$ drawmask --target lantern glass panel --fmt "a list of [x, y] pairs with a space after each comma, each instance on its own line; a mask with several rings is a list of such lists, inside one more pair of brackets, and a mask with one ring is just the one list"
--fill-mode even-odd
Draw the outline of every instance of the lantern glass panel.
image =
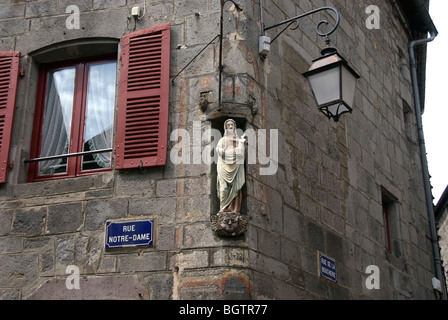
[[309, 75], [308, 76], [308, 80], [315, 96], [317, 104], [320, 106], [327, 104], [340, 99], [340, 66], [336, 66], [330, 69]]
[[345, 103], [350, 106], [353, 106], [354, 104], [356, 85], [357, 78], [346, 68], [342, 66], [342, 93], [343, 97], [342, 97]]

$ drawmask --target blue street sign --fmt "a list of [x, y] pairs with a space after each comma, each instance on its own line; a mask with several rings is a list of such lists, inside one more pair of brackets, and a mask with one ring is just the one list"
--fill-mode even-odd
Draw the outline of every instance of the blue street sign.
[[326, 256], [321, 253], [319, 253], [319, 266], [320, 276], [333, 282], [336, 283], [338, 282], [337, 274], [336, 261]]
[[105, 243], [106, 249], [130, 247], [147, 246], [153, 246], [153, 241], [154, 219], [144, 219], [142, 220], [112, 221], [106, 221], [106, 236]]

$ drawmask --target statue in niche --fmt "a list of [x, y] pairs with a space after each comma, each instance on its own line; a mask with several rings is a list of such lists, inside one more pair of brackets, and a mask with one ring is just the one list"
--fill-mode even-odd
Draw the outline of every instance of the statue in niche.
[[212, 227], [217, 234], [223, 236], [238, 236], [245, 233], [246, 229], [247, 220], [246, 216], [241, 215], [242, 193], [242, 188], [245, 183], [244, 159], [246, 138], [244, 134], [240, 139], [236, 132], [236, 122], [232, 119], [227, 119], [224, 124], [224, 135], [217, 144], [216, 151], [218, 155], [217, 172], [217, 191], [220, 202], [220, 209], [218, 213], [212, 217]]

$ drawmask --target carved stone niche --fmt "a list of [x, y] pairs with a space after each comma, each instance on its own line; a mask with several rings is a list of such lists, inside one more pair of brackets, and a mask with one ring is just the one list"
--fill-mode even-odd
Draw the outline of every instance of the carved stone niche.
[[238, 74], [238, 75], [223, 73], [223, 77], [221, 87], [222, 91], [221, 95], [222, 101], [219, 105], [219, 93], [215, 88], [219, 87], [218, 79], [213, 77], [205, 77], [198, 80], [191, 85], [192, 88], [196, 84], [201, 87], [201, 90], [192, 94], [193, 103], [198, 103], [202, 111], [206, 116], [209, 121], [221, 117], [243, 118], [249, 120], [258, 114], [262, 99], [261, 98], [262, 89], [254, 79], [250, 75], [244, 74]]
[[239, 237], [246, 234], [247, 228], [248, 217], [239, 213], [233, 212], [221, 212], [211, 216], [211, 222], [213, 231], [220, 237]]

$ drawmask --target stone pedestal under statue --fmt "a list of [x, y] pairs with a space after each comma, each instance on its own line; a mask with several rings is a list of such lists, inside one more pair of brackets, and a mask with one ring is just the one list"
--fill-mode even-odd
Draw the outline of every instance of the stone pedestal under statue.
[[215, 233], [219, 236], [224, 237], [238, 237], [246, 234], [247, 227], [248, 217], [239, 213], [233, 212], [222, 212], [211, 216], [212, 228]]

